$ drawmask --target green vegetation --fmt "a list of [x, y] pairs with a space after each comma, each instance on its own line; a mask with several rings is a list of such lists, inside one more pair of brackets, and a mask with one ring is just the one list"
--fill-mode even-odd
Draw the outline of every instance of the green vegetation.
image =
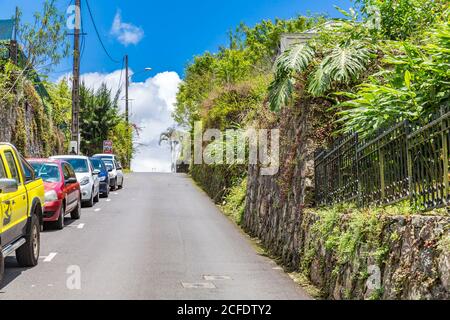
[[[173, 117], [180, 125], [190, 128], [195, 120], [209, 120], [209, 110], [211, 104], [205, 103], [223, 92], [232, 91], [234, 87], [246, 82], [258, 86], [264, 76], [270, 76], [273, 62], [278, 52], [280, 35], [284, 33], [301, 32], [311, 28], [321, 22], [325, 21], [324, 17], [306, 17], [300, 16], [294, 19], [286, 20], [276, 19], [275, 21], [265, 20], [253, 27], [249, 27], [243, 24], [238, 27], [235, 32], [230, 32], [230, 43], [228, 48], [224, 47], [219, 48], [219, 52], [215, 54], [207, 52], [202, 55], [194, 57], [193, 61], [188, 65], [185, 71], [186, 76], [177, 96], [176, 108]], [[245, 96], [242, 101], [236, 96], [232, 98], [242, 112], [248, 107]], [[230, 126], [236, 118], [232, 117], [223, 122], [223, 126]], [[223, 110], [222, 115], [225, 119], [229, 112]], [[236, 113], [236, 110], [230, 110], [231, 113]], [[262, 106], [262, 100], [258, 106]], [[216, 105], [216, 109], [221, 107]]]
[[[270, 105], [273, 111], [293, 104], [295, 84], [305, 78], [307, 90], [304, 94], [334, 100], [334, 106], [330, 112], [337, 112], [337, 132], [359, 132], [366, 135], [387, 124], [406, 119], [412, 120], [427, 118], [443, 104], [448, 104], [450, 76], [449, 71], [450, 59], [449, 54], [450, 44], [449, 40], [450, 29], [447, 4], [443, 1], [402, 0], [398, 1], [358, 1], [364, 14], [362, 22], [355, 11], [346, 12], [340, 9], [349, 19], [337, 22], [331, 27], [321, 28], [318, 37], [308, 42], [294, 46], [279, 57], [275, 64], [276, 73], [275, 78], [269, 89]], [[302, 99], [307, 97], [296, 97]]]
[[21, 46], [21, 50], [23, 54], [19, 56], [19, 63], [26, 71], [33, 70], [39, 73], [49, 72], [55, 66], [59, 63], [61, 59], [68, 55], [70, 43], [67, 34], [65, 26], [66, 22], [65, 12], [61, 12], [57, 9], [56, 0], [44, 0], [42, 12], [34, 12], [34, 19], [32, 23], [21, 23], [21, 13], [19, 10], [19, 27], [17, 31], [18, 40]]
[[[67, 152], [70, 138], [72, 99], [71, 89], [66, 78], [58, 83], [42, 83], [39, 78], [46, 78], [46, 74], [68, 54], [69, 43], [64, 26], [66, 21], [65, 13], [57, 10], [55, 0], [46, 0], [43, 5], [43, 11], [35, 13], [32, 23], [20, 23], [21, 13], [19, 12], [18, 42], [20, 47], [17, 66], [10, 61], [5, 59], [8, 42], [0, 43], [0, 104], [1, 108], [0, 119], [7, 121], [15, 121], [12, 131], [12, 141], [23, 154], [27, 155], [46, 157], [54, 154]], [[81, 151], [88, 155], [102, 151], [103, 140], [112, 140], [115, 152], [120, 158], [124, 166], [129, 166], [127, 154], [133, 153], [132, 131], [136, 129], [126, 123], [124, 117], [119, 113], [117, 98], [104, 85], [95, 92], [87, 88], [83, 87], [81, 91], [81, 134], [82, 140]], [[9, 112], [14, 107], [14, 112]]]
[[[312, 230], [320, 235], [318, 238], [322, 239], [327, 250], [333, 251], [337, 258], [338, 266], [354, 260], [356, 253], [361, 257], [364, 255], [372, 255], [381, 264], [386, 253], [385, 248], [381, 248], [381, 240], [380, 236], [383, 228], [383, 217], [385, 213], [384, 209], [377, 208], [357, 209], [351, 205], [338, 205], [328, 208], [320, 209], [315, 212], [319, 217]], [[363, 244], [367, 247], [368, 252], [356, 252], [356, 249]], [[390, 212], [388, 208], [386, 212]], [[346, 223], [342, 223], [344, 219]]]
[[228, 192], [221, 206], [223, 212], [233, 220], [237, 225], [241, 225], [243, 218], [245, 210], [245, 203], [247, 187], [247, 179], [243, 178], [241, 182], [236, 183]]
[[113, 139], [114, 153], [118, 156], [125, 167], [129, 167], [128, 159], [127, 155], [132, 148], [131, 141], [131, 132], [134, 129], [127, 125], [124, 116], [119, 113], [118, 99], [120, 92], [113, 95], [111, 90], [107, 88], [106, 84], [102, 84], [96, 91], [87, 87], [83, 84], [80, 91], [81, 100], [80, 107], [80, 115], [81, 119], [80, 128], [82, 138], [81, 141], [81, 153], [89, 155], [103, 152], [103, 140]]

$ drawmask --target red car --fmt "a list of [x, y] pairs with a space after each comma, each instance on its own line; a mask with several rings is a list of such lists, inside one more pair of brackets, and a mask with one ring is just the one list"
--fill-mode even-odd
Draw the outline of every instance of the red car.
[[35, 171], [36, 175], [44, 180], [45, 194], [44, 217], [44, 222], [53, 223], [57, 229], [63, 229], [64, 225], [64, 219], [65, 215], [70, 214], [72, 219], [79, 219], [81, 212], [81, 196], [80, 185], [76, 178], [75, 171], [69, 163], [60, 160], [40, 159], [28, 159]]

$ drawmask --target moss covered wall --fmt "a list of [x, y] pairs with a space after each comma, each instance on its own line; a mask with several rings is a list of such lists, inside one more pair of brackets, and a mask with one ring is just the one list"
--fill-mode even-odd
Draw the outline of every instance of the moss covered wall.
[[18, 86], [16, 91], [10, 99], [5, 99], [0, 102], [0, 121], [1, 125], [0, 132], [0, 141], [13, 143], [23, 155], [27, 157], [46, 157], [64, 152], [63, 147], [64, 138], [60, 130], [54, 127], [50, 116], [45, 110], [43, 102], [30, 81], [26, 81], [20, 86]]

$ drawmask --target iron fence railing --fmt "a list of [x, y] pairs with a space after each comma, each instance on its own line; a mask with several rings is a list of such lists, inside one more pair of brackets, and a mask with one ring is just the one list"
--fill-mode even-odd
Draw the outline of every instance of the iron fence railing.
[[408, 198], [416, 208], [426, 211], [447, 206], [450, 202], [449, 174], [450, 126], [450, 112], [441, 109], [439, 115], [425, 125], [417, 123], [411, 124], [406, 121], [397, 124], [369, 139], [359, 139], [357, 134], [345, 136], [334, 143], [329, 150], [322, 150], [316, 153], [315, 160], [315, 197], [317, 205], [330, 205], [343, 202], [354, 202], [360, 206], [392, 204]]

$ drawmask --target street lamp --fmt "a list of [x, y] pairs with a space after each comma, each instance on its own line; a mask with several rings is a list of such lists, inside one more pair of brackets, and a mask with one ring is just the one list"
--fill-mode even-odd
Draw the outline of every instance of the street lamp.
[[137, 75], [147, 72], [154, 70], [150, 67], [146, 67], [148, 68], [145, 68], [141, 71], [137, 73], [132, 74], [128, 76], [130, 80], [133, 76]]

